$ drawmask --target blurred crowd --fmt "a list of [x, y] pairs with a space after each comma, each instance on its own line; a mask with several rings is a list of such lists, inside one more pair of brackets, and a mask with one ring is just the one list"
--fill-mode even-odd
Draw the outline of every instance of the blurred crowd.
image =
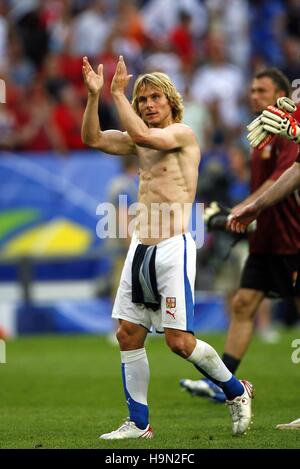
[[247, 103], [247, 89], [252, 72], [265, 65], [279, 66], [292, 81], [300, 76], [300, 0], [81, 0], [0, 0], [0, 77], [6, 83], [6, 105], [0, 107], [0, 150], [52, 150], [67, 155], [71, 150], [84, 148], [80, 136], [81, 120], [86, 98], [81, 75], [82, 56], [87, 55], [94, 66], [103, 62], [106, 81], [102, 95], [101, 116], [103, 128], [119, 127], [111, 101], [109, 88], [118, 55], [123, 54], [130, 72], [135, 75], [148, 70], [160, 70], [169, 74], [185, 98], [185, 122], [193, 127], [199, 138], [203, 153], [228, 155], [233, 145], [243, 145], [245, 122], [250, 119]]
[[[45, 151], [53, 151], [62, 156], [72, 157], [72, 150], [84, 149], [80, 134], [82, 118], [86, 101], [86, 93], [81, 74], [82, 57], [86, 55], [95, 69], [100, 62], [104, 65], [105, 83], [102, 92], [99, 112], [102, 129], [120, 128], [110, 94], [110, 85], [119, 54], [124, 56], [129, 72], [135, 76], [140, 73], [157, 70], [169, 74], [184, 98], [185, 107], [184, 122], [192, 127], [199, 140], [202, 153], [197, 199], [206, 203], [216, 200], [231, 208], [242, 200], [249, 194], [249, 148], [245, 138], [245, 125], [253, 119], [248, 104], [248, 88], [253, 73], [266, 66], [278, 66], [289, 78], [295, 90], [300, 85], [300, 0], [0, 0], [0, 78], [6, 89], [6, 103], [0, 105], [0, 152], [31, 151], [40, 156]], [[224, 263], [224, 254], [229, 253], [233, 237], [225, 234], [208, 234], [204, 247], [198, 253], [196, 287], [203, 290], [223, 290], [230, 296], [237, 286], [240, 270], [247, 248], [247, 242], [240, 243], [231, 254], [229, 263]]]

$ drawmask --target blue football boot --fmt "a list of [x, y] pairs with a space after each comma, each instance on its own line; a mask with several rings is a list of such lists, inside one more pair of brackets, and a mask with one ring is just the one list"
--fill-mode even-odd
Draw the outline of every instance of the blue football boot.
[[222, 389], [207, 378], [204, 378], [200, 380], [196, 380], [184, 379], [180, 380], [180, 385], [192, 395], [197, 396], [205, 397], [220, 403], [225, 403], [226, 397]]

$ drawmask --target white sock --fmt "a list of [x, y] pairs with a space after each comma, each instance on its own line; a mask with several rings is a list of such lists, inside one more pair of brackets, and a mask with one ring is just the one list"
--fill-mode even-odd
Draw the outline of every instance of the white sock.
[[186, 359], [206, 372], [206, 374], [217, 381], [222, 382], [226, 382], [230, 380], [232, 376], [232, 374], [227, 368], [217, 353], [210, 345], [203, 341], [196, 339], [196, 346], [191, 355]]
[[130, 416], [130, 420], [134, 421], [139, 428], [143, 429], [147, 427], [148, 423], [148, 413], [147, 396], [150, 374], [148, 361], [145, 348], [127, 351], [121, 351], [123, 384]]

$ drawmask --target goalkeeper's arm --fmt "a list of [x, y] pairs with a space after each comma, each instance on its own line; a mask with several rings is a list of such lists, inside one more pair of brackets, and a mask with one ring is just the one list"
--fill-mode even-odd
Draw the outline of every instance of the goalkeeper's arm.
[[297, 189], [300, 189], [300, 162], [295, 162], [292, 166], [285, 171], [277, 180], [277, 181], [250, 204], [231, 214], [228, 221], [228, 227], [233, 231], [240, 233], [245, 231], [249, 223], [253, 221], [262, 211], [279, 202], [291, 193]]
[[286, 197], [290, 194], [297, 189], [300, 189], [300, 162], [295, 162], [292, 166], [287, 169], [269, 188], [256, 199], [255, 203], [258, 208], [261, 211], [277, 203]]

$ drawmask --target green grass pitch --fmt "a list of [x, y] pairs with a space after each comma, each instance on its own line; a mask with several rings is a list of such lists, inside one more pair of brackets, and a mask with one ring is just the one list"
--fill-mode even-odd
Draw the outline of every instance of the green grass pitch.
[[[254, 424], [248, 434], [241, 437], [233, 437], [227, 407], [199, 398], [190, 396], [178, 386], [179, 378], [188, 377], [196, 379], [199, 375], [194, 367], [169, 351], [162, 337], [155, 336], [148, 339], [147, 347], [151, 376], [149, 391], [150, 419], [155, 432], [154, 440], [100, 441], [97, 437], [102, 433], [115, 429], [128, 414], [122, 391], [119, 350], [107, 343], [106, 337], [84, 336], [46, 336], [18, 338], [7, 342], [6, 356], [7, 364], [0, 364], [0, 448], [131, 448], [166, 448], [170, 449], [191, 448], [300, 448], [300, 431], [275, 431], [276, 423], [283, 423], [300, 417], [300, 364], [293, 364], [291, 359], [293, 339], [300, 338], [300, 329], [283, 332], [279, 343], [274, 345], [265, 344], [255, 338], [240, 368], [238, 376], [249, 379], [254, 383], [256, 395], [253, 402]], [[210, 343], [221, 353], [225, 335], [211, 335], [201, 337]]]

